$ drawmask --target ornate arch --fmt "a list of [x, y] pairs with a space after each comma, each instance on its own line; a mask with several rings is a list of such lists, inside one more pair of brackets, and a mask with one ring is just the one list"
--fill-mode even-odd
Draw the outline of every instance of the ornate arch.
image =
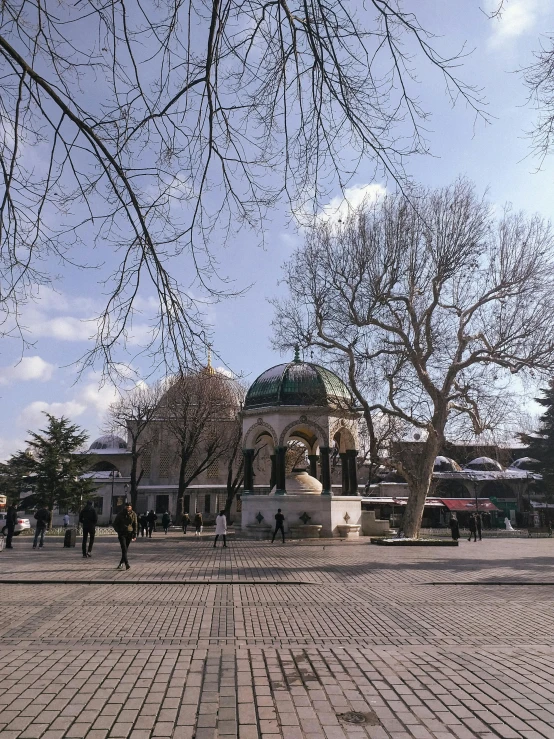
[[252, 439], [252, 437], [257, 431], [266, 430], [271, 436], [273, 441], [274, 447], [278, 445], [277, 439], [277, 435], [273, 427], [262, 419], [258, 418], [255, 424], [249, 428], [244, 438], [244, 448], [253, 448], [248, 446], [248, 442]]
[[319, 438], [319, 441], [322, 446], [327, 446], [328, 434], [320, 425], [313, 421], [308, 419], [304, 416], [288, 424], [281, 433], [279, 440], [279, 445], [283, 447], [287, 435], [289, 431], [298, 426], [302, 426], [302, 425], [310, 427], [315, 431]]
[[340, 419], [333, 424], [330, 431], [330, 440], [332, 441], [335, 437], [337, 433], [344, 431], [350, 438], [353, 445], [352, 448], [356, 448], [358, 437], [357, 430], [353, 421], [349, 422], [344, 419]]

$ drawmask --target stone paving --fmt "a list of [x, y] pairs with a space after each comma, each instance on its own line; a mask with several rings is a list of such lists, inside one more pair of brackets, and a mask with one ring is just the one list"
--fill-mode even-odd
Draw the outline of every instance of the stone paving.
[[83, 560], [79, 549], [63, 549], [61, 539], [47, 538], [43, 551], [31, 550], [31, 539], [17, 537], [14, 550], [0, 552], [0, 739], [164, 739], [211, 739], [217, 737], [305, 739], [386, 739], [554, 737], [554, 539], [462, 541], [458, 548], [407, 548], [392, 550], [359, 542], [290, 542], [285, 545], [231, 540], [227, 549], [214, 550], [207, 535], [199, 540], [174, 533], [131, 545], [129, 572], [117, 571], [118, 547], [115, 539], [103, 537], [95, 543], [92, 560]]

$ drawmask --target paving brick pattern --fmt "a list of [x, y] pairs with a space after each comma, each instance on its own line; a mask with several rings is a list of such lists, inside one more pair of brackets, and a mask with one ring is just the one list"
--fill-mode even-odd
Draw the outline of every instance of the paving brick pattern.
[[[213, 739], [217, 737], [305, 739], [386, 739], [554, 737], [554, 541], [549, 539], [464, 541], [459, 548], [390, 550], [357, 542], [275, 544], [232, 542], [227, 550], [212, 548], [208, 539], [196, 540], [172, 535], [132, 545], [130, 572], [116, 571], [117, 543], [107, 538], [96, 543], [93, 560], [83, 560], [78, 550], [63, 550], [60, 540], [50, 539], [42, 552], [30, 550], [30, 542], [18, 538], [15, 551], [0, 554], [0, 588], [0, 739]], [[347, 720], [353, 711], [363, 723], [353, 724]]]

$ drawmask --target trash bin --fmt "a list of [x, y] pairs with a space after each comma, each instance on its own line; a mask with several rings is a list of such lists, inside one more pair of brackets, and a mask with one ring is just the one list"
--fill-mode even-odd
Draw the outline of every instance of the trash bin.
[[65, 531], [64, 540], [64, 547], [76, 547], [76, 528], [69, 528]]

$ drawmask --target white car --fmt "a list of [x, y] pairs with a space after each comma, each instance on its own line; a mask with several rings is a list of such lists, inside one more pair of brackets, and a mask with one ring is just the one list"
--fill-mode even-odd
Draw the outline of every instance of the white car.
[[[29, 519], [25, 518], [21, 518], [18, 516], [16, 521], [16, 525], [14, 531], [14, 535], [17, 536], [24, 530], [32, 528]], [[6, 516], [6, 512], [0, 512], [0, 530], [3, 535], [7, 535]]]

